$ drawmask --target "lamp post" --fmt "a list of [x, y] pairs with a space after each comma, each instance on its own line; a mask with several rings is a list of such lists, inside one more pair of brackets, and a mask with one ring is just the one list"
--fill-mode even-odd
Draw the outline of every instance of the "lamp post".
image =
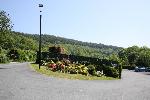
[[[41, 58], [41, 23], [42, 15], [40, 14], [40, 29], [39, 42], [39, 68], [40, 70]], [[39, 6], [40, 8], [43, 7], [43, 4], [39, 4]], [[42, 12], [40, 9], [40, 12], [41, 13]]]

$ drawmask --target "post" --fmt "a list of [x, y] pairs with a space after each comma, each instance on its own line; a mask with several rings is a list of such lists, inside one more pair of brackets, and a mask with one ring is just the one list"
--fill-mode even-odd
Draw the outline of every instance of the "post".
[[[42, 15], [40, 14], [40, 30], [39, 43], [39, 68], [40, 70], [41, 60], [41, 23]], [[43, 4], [39, 4], [39, 6], [40, 8], [43, 7]], [[40, 12], [41, 13], [42, 12], [40, 9]]]
[[40, 31], [39, 44], [39, 68], [40, 70], [41, 58], [41, 23], [42, 15], [40, 15]]
[[122, 69], [122, 65], [123, 64], [119, 65], [119, 79], [121, 79]]

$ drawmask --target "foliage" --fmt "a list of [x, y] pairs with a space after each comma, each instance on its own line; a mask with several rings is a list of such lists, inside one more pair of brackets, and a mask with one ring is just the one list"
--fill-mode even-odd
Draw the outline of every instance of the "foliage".
[[[107, 58], [108, 56], [109, 55], [113, 53], [118, 53], [118, 51], [122, 48], [114, 46], [109, 46], [102, 44], [91, 43], [85, 42], [69, 39], [63, 38], [61, 37], [57, 37], [52, 35], [48, 35], [44, 34], [43, 36], [42, 34], [42, 50], [46, 50], [46, 52], [49, 46], [53, 46], [55, 45], [63, 47], [65, 50], [64, 49], [65, 54], [69, 54], [73, 55], [84, 56], [92, 57], [103, 58]], [[25, 37], [31, 38], [36, 41], [38, 42], [39, 40], [39, 35], [35, 34], [29, 34], [21, 33], [17, 32], [18, 35], [21, 35]], [[15, 31], [14, 33], [16, 33]]]
[[35, 61], [36, 55], [34, 51], [28, 50], [27, 50], [14, 49], [10, 50], [7, 54], [7, 55], [10, 59], [12, 61], [21, 61], [19, 62], [26, 61]]
[[65, 65], [65, 61], [64, 63], [62, 59], [62, 61], [57, 61], [55, 64], [55, 62], [51, 60], [51, 61], [47, 63], [47, 69], [49, 69], [55, 72], [55, 71], [59, 71], [65, 73], [75, 74], [79, 74], [88, 75], [88, 68], [84, 65], [74, 64], [76, 63], [72, 64], [67, 64], [68, 66]]
[[103, 69], [104, 74], [107, 76], [116, 78], [119, 77], [119, 72], [117, 71], [118, 70], [113, 67], [109, 66], [105, 66]]
[[28, 50], [22, 50], [18, 49], [19, 57], [18, 61], [35, 61], [36, 55], [34, 51]]
[[126, 49], [123, 49], [119, 51], [118, 55], [120, 60], [122, 61], [122, 65], [124, 66], [128, 66], [129, 64], [129, 63], [127, 55]]
[[80, 74], [70, 74], [66, 73], [54, 72], [50, 70], [47, 70], [45, 66], [41, 66], [41, 69], [39, 69], [37, 64], [31, 64], [31, 68], [33, 69], [39, 73], [40, 73], [53, 77], [62, 78], [74, 80], [115, 80], [115, 78], [102, 76], [101, 77], [91, 76], [87, 76]]
[[8, 63], [9, 62], [9, 58], [4, 54], [0, 54], [0, 63]]
[[67, 67], [63, 61], [59, 61], [55, 62], [51, 60], [47, 63], [46, 68], [46, 69], [50, 70], [54, 72], [59, 72], [73, 74], [80, 74], [88, 76], [88, 75], [100, 77], [105, 76], [117, 78], [119, 78], [119, 74], [121, 77], [120, 73], [121, 75], [121, 71], [119, 71], [119, 67], [113, 68], [115, 67], [105, 66], [100, 68], [100, 67], [99, 65], [99, 69], [95, 66], [94, 65], [90, 65], [86, 66], [78, 63], [74, 63], [72, 64], [70, 63]]
[[10, 17], [9, 19], [9, 14], [8, 14], [4, 11], [0, 11], [0, 31], [2, 32], [6, 31], [11, 30], [12, 27]]
[[147, 50], [145, 51], [146, 50], [142, 51], [141, 52], [139, 55], [139, 57], [136, 63], [136, 65], [141, 66], [150, 67], [150, 51]]
[[[14, 49], [28, 50], [36, 52], [38, 49], [38, 40], [36, 40], [28, 34], [24, 35], [23, 33], [15, 32], [5, 32], [4, 35], [0, 34], [1, 39], [0, 40], [0, 46], [4, 49], [9, 51], [10, 50], [16, 48]], [[70, 55], [75, 55], [89, 57], [94, 57], [103, 59], [104, 58], [108, 58], [108, 55], [112, 54], [111, 53], [111, 52], [107, 53], [105, 52], [106, 48], [105, 50], [102, 48], [94, 48], [87, 46], [80, 45], [64, 44], [60, 44], [64, 49], [64, 53]], [[48, 49], [49, 45], [53, 45], [51, 46], [55, 45], [51, 43], [46, 42], [48, 43], [42, 44], [42, 50], [46, 51]], [[117, 50], [112, 50], [112, 52], [118, 52]], [[44, 42], [42, 38], [42, 43]]]
[[19, 54], [17, 50], [13, 49], [9, 51], [7, 55], [8, 56], [10, 60], [17, 61], [19, 58]]
[[73, 63], [75, 64], [70, 64], [70, 66], [68, 66], [68, 69], [69, 73], [73, 74], [77, 74], [88, 75], [89, 73], [88, 74], [88, 69], [85, 65], [77, 64]]
[[130, 65], [133, 66], [134, 66], [134, 65], [136, 62], [139, 56], [139, 47], [135, 46], [133, 46], [128, 48], [127, 47], [126, 53], [127, 51], [126, 55], [127, 53], [127, 57]]
[[94, 75], [96, 74], [96, 70], [94, 65], [89, 65], [87, 66], [89, 74]]
[[9, 62], [9, 59], [6, 54], [6, 51], [0, 47], [0, 63], [5, 63]]
[[128, 47], [128, 48], [122, 50], [118, 53], [119, 57], [122, 61], [122, 63], [123, 67], [128, 66], [125, 68], [131, 69], [129, 70], [133, 70], [135, 67], [136, 66], [141, 66], [150, 67], [150, 48], [145, 47], [141, 47], [133, 46], [132, 47]]

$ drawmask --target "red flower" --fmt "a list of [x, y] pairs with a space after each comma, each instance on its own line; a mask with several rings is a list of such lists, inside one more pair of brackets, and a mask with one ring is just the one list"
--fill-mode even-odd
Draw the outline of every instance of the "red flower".
[[56, 64], [51, 64], [51, 68], [56, 68]]

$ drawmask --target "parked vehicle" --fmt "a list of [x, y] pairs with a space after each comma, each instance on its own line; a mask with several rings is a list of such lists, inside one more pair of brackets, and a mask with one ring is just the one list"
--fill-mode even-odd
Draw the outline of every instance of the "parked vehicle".
[[146, 72], [147, 70], [147, 68], [142, 66], [136, 66], [135, 68], [135, 72]]
[[150, 67], [148, 67], [147, 69], [146, 67], [146, 72], [150, 72]]

